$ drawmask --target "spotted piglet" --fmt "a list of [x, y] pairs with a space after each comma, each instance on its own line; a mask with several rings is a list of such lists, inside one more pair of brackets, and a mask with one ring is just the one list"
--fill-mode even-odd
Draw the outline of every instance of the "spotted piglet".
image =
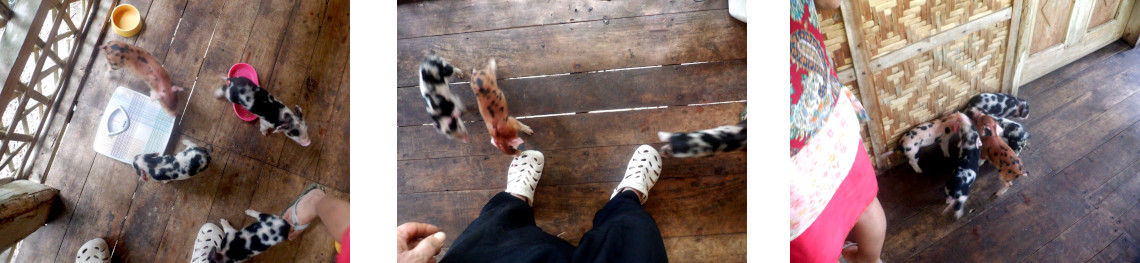
[[1007, 94], [995, 93], [980, 93], [969, 100], [964, 111], [969, 111], [973, 108], [995, 117], [1007, 118], [1011, 117], [1024, 119], [1028, 117], [1029, 113], [1029, 106], [1027, 101]]
[[672, 133], [668, 132], [658, 132], [659, 139], [667, 144], [661, 147], [660, 151], [664, 156], [680, 158], [707, 157], [722, 152], [728, 152], [738, 150], [742, 150], [746, 148], [746, 120], [745, 120], [736, 125], [728, 125], [710, 129], [687, 133], [681, 132]]
[[171, 181], [186, 180], [205, 170], [209, 165], [211, 160], [210, 151], [203, 147], [199, 147], [190, 140], [183, 140], [182, 142], [187, 148], [181, 152], [173, 155], [159, 155], [159, 153], [140, 154], [135, 156], [133, 165], [138, 176], [145, 181], [149, 181], [151, 177], [160, 182], [165, 183]]
[[910, 164], [916, 173], [922, 173], [919, 163], [918, 153], [921, 148], [939, 142], [943, 152], [944, 156], [949, 157], [949, 140], [954, 134], [958, 133], [960, 125], [963, 121], [969, 122], [968, 117], [964, 114], [959, 112], [955, 112], [941, 118], [926, 123], [920, 124], [903, 135], [900, 142], [894, 151], [884, 154], [879, 158], [885, 158], [897, 151], [902, 151], [908, 158]]
[[301, 108], [296, 104], [292, 110], [284, 104], [280, 102], [265, 90], [261, 88], [250, 80], [243, 77], [226, 78], [227, 83], [216, 90], [215, 96], [220, 99], [226, 99], [230, 102], [241, 105], [259, 118], [261, 134], [266, 135], [271, 128], [274, 133], [285, 133], [286, 136], [302, 146], [308, 146], [311, 142], [307, 132], [307, 126], [303, 117]]
[[225, 238], [220, 247], [213, 255], [211, 262], [235, 263], [244, 261], [287, 239], [288, 234], [292, 228], [284, 219], [275, 215], [262, 213], [254, 210], [245, 210], [246, 214], [259, 220], [239, 231], [233, 228], [226, 219], [220, 219]]
[[443, 59], [435, 55], [428, 55], [420, 66], [420, 91], [427, 105], [426, 109], [431, 117], [438, 132], [450, 138], [468, 142], [468, 133], [463, 122], [460, 117], [465, 108], [460, 98], [450, 91], [447, 77], [451, 76], [462, 77], [462, 70], [449, 64]]
[[176, 116], [177, 98], [177, 92], [185, 90], [180, 87], [172, 85], [170, 76], [161, 64], [159, 60], [141, 48], [119, 41], [111, 41], [99, 47], [103, 52], [112, 70], [116, 70], [124, 67], [137, 76], [146, 80], [151, 89], [150, 94], [151, 99], [158, 101], [166, 112], [172, 116]]
[[958, 165], [955, 172], [947, 181], [944, 189], [947, 196], [947, 206], [942, 213], [954, 210], [956, 219], [961, 217], [964, 213], [964, 209], [971, 187], [977, 176], [980, 164], [981, 150], [981, 143], [979, 133], [969, 119], [966, 119], [961, 122], [960, 130], [957, 134], [959, 139], [959, 154]]

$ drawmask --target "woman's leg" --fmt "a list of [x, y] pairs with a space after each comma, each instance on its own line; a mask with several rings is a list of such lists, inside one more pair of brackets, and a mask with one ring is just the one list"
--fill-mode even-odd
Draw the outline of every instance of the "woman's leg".
[[342, 235], [349, 227], [349, 208], [350, 206], [348, 202], [335, 198], [326, 196], [326, 197], [320, 199], [315, 207], [316, 211], [324, 225], [327, 232], [336, 240], [342, 240]]
[[849, 262], [868, 262], [870, 263], [881, 262], [881, 253], [885, 238], [886, 226], [886, 219], [881, 205], [876, 197], [860, 216], [850, 233], [857, 245], [846, 248], [842, 251], [843, 257]]

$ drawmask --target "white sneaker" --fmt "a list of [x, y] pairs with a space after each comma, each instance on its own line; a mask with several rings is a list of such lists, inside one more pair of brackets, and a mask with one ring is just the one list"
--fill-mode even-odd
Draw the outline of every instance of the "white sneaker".
[[656, 149], [648, 145], [641, 145], [635, 152], [631, 160], [627, 166], [627, 171], [621, 182], [615, 189], [610, 199], [616, 196], [619, 192], [619, 190], [627, 187], [631, 188], [641, 193], [641, 198], [640, 202], [643, 204], [647, 201], [650, 189], [654, 186], [660, 175], [661, 167], [661, 161], [660, 156]]

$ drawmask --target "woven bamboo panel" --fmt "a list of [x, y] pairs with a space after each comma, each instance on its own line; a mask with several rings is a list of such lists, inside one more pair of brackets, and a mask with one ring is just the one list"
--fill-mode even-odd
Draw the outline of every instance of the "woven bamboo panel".
[[879, 125], [885, 137], [880, 139], [888, 145], [883, 149], [893, 149], [901, 135], [917, 124], [926, 122], [958, 109], [964, 105], [971, 96], [983, 92], [1000, 92], [1001, 80], [1009, 26], [1009, 22], [1003, 22], [963, 37], [876, 73], [872, 75], [873, 88], [861, 92], [875, 92], [876, 101], [880, 114], [870, 125]]
[[842, 71], [852, 67], [852, 59], [842, 15], [840, 9], [830, 9], [828, 10], [819, 10], [819, 20], [820, 30], [825, 38], [824, 43], [836, 65], [836, 71]]
[[860, 16], [857, 20], [861, 22], [860, 29], [870, 58], [875, 58], [933, 35], [953, 28], [994, 12], [1011, 6], [1012, 0], [871, 0], [867, 1], [856, 1], [854, 13]]

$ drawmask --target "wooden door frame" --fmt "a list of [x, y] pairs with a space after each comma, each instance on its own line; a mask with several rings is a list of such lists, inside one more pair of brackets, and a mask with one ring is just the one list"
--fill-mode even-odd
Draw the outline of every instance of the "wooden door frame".
[[[1011, 72], [1007, 72], [1010, 82], [1007, 93], [1018, 95], [1019, 87], [1080, 58], [1122, 37], [1131, 43], [1135, 43], [1137, 34], [1140, 30], [1140, 20], [1131, 15], [1137, 7], [1134, 0], [1122, 0], [1118, 6], [1115, 18], [1090, 29], [1088, 27], [1092, 9], [1096, 1], [1076, 1], [1069, 15], [1069, 26], [1066, 30], [1065, 40], [1060, 44], [1045, 49], [1034, 54], [1030, 54], [1030, 46], [1033, 42], [1033, 27], [1036, 22], [1040, 0], [1025, 0], [1021, 12], [1020, 32], [1016, 32], [1018, 36], [1016, 51]], [[1029, 65], [1028, 61], [1046, 57], [1055, 57], [1059, 63]], [[1080, 42], [1087, 37], [1091, 37], [1090, 41]], [[1123, 27], [1120, 23], [1126, 23]]]

